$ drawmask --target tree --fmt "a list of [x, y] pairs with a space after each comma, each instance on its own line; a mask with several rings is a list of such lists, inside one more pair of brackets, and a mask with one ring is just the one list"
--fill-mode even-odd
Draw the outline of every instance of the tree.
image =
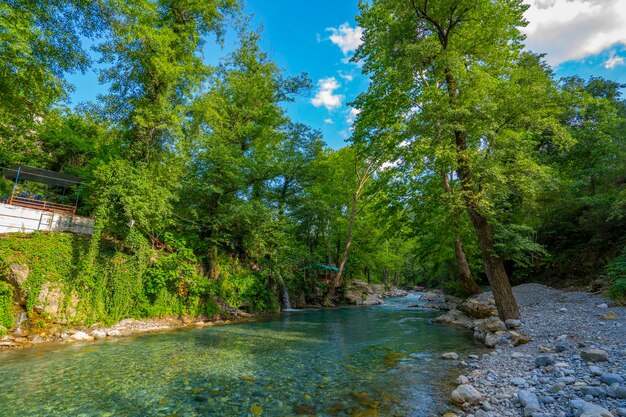
[[259, 33], [244, 31], [240, 33], [240, 46], [211, 77], [208, 91], [196, 97], [189, 113], [190, 124], [185, 149], [187, 163], [183, 189], [184, 203], [180, 208], [185, 218], [192, 220], [188, 227], [197, 234], [210, 253], [211, 272], [215, 270], [219, 250], [227, 250], [238, 255], [238, 259], [261, 258], [267, 253], [269, 235], [263, 231], [271, 224], [278, 226], [283, 220], [275, 213], [286, 209], [287, 199], [286, 193], [296, 185], [297, 170], [304, 167], [308, 160], [316, 155], [319, 137], [303, 128], [291, 124], [279, 103], [290, 100], [292, 95], [308, 85], [306, 77], [284, 77], [281, 71], [258, 46]]
[[[413, 145], [421, 156], [432, 161], [441, 159], [453, 169], [459, 182], [463, 206], [471, 221], [479, 244], [485, 270], [501, 319], [519, 318], [519, 313], [502, 260], [496, 250], [496, 238], [492, 224], [498, 213], [494, 203], [499, 200], [503, 182], [510, 180], [519, 185], [530, 170], [540, 168], [535, 162], [536, 153], [533, 149], [541, 135], [549, 131], [558, 136], [561, 132], [556, 121], [555, 98], [556, 90], [549, 71], [541, 62], [539, 57], [523, 52], [523, 36], [518, 29], [526, 24], [522, 14], [526, 8], [520, 0], [451, 0], [432, 2], [425, 0], [380, 0], [361, 4], [360, 24], [364, 29], [364, 41], [353, 59], [364, 61], [364, 70], [372, 79], [369, 90], [356, 100], [355, 105], [362, 110], [358, 123], [363, 124], [364, 138], [374, 143], [381, 133], [391, 129], [409, 132], [399, 139]], [[531, 192], [533, 185], [526, 183], [520, 189]], [[440, 128], [443, 133], [441, 145], [437, 139], [437, 132]]]
[[207, 79], [210, 69], [203, 63], [200, 53], [208, 35], [217, 35], [219, 40], [222, 33], [225, 15], [236, 10], [238, 6], [237, 0], [156, 0], [110, 0], [102, 3], [101, 15], [107, 27], [106, 41], [97, 47], [102, 57], [99, 63], [108, 65], [100, 74], [101, 82], [111, 83], [109, 93], [101, 98], [104, 102], [106, 112], [112, 119], [125, 127], [128, 157], [147, 162], [158, 161], [163, 152], [175, 150], [182, 135], [186, 120], [186, 110], [193, 96]]
[[31, 161], [42, 156], [35, 137], [39, 128], [47, 119], [48, 112], [53, 105], [66, 98], [71, 87], [63, 78], [66, 72], [85, 71], [90, 63], [89, 57], [82, 47], [80, 37], [81, 33], [97, 31], [98, 27], [97, 21], [94, 17], [91, 3], [78, 0], [70, 1], [34, 0], [29, 2], [7, 1], [0, 2], [0, 78], [0, 165], [5, 166], [13, 163]]
[[[335, 276], [333, 282], [330, 286], [327, 298], [330, 301], [334, 295], [334, 290], [342, 284], [342, 278], [353, 238], [353, 233], [357, 216], [364, 206], [363, 203], [359, 208], [359, 202], [366, 189], [367, 185], [378, 166], [377, 161], [373, 158], [363, 160], [357, 149], [351, 147], [349, 155], [353, 158], [354, 166], [353, 173], [348, 173], [357, 181], [351, 188], [353, 189], [347, 212], [348, 221], [345, 241], [338, 266], [338, 271]], [[351, 186], [352, 181], [348, 182]]]

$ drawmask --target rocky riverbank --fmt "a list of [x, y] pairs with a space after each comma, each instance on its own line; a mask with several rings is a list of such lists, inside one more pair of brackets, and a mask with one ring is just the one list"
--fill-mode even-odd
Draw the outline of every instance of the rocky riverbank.
[[[604, 297], [583, 292], [566, 292], [535, 284], [524, 284], [513, 289], [521, 309], [522, 322], [503, 323], [490, 314], [487, 318], [477, 319], [468, 314], [468, 304], [484, 312], [490, 305], [490, 294], [484, 294], [473, 300], [453, 306], [456, 301], [443, 303], [451, 310], [435, 321], [444, 324], [473, 329], [475, 336], [494, 349], [488, 354], [460, 357], [452, 353], [444, 355], [441, 360], [456, 360], [459, 368], [458, 386], [451, 395], [451, 407], [445, 417], [488, 417], [511, 416], [542, 417], [597, 417], [626, 416], [626, 308], [613, 305]], [[524, 337], [522, 341], [516, 339], [517, 335]], [[432, 300], [422, 304], [427, 306]]]
[[203, 317], [186, 317], [182, 318], [172, 317], [145, 319], [125, 319], [108, 328], [97, 324], [89, 327], [85, 326], [71, 326], [55, 323], [49, 323], [44, 327], [32, 326], [26, 320], [10, 333], [0, 338], [0, 351], [4, 349], [15, 349], [31, 347], [44, 344], [82, 342], [122, 337], [138, 334], [172, 330], [195, 327], [206, 327], [230, 324], [256, 320], [260, 315], [246, 313], [240, 310], [231, 309], [218, 317], [209, 318]]

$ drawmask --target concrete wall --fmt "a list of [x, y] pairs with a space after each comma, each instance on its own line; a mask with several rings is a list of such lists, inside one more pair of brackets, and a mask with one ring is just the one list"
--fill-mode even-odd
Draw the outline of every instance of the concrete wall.
[[85, 235], [89, 235], [93, 234], [93, 219], [76, 216], [69, 216], [40, 210], [9, 205], [0, 203], [0, 233], [24, 232], [29, 233], [36, 231], [47, 231], [68, 232]]

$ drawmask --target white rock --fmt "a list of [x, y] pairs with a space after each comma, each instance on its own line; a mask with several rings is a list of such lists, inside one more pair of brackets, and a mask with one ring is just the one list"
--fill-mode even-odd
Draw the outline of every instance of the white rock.
[[120, 337], [123, 335], [121, 331], [114, 329], [107, 331], [107, 335], [110, 337]]
[[469, 383], [469, 379], [465, 376], [464, 375], [460, 375], [456, 380], [455, 382], [460, 385], [468, 384]]
[[94, 338], [100, 340], [100, 339], [104, 339], [107, 337], [107, 333], [104, 331], [100, 330], [96, 330], [91, 333], [91, 334]]
[[457, 405], [461, 405], [465, 403], [474, 404], [478, 403], [482, 398], [482, 394], [475, 388], [471, 385], [467, 384], [463, 384], [458, 387], [452, 392], [451, 397], [452, 401]]
[[71, 335], [69, 339], [75, 341], [89, 341], [94, 339], [94, 338], [86, 333], [81, 331], [78, 331]]
[[441, 357], [442, 359], [451, 360], [457, 360], [459, 357], [457, 353], [453, 352], [444, 352], [446, 353], [442, 353]]

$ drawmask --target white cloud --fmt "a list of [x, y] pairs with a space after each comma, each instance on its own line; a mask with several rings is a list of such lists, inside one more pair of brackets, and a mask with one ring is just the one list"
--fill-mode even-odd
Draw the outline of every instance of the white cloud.
[[334, 121], [332, 119], [328, 118], [324, 120], [324, 122], [325, 124], [334, 125]]
[[325, 30], [331, 32], [329, 38], [331, 42], [339, 47], [344, 55], [346, 56], [355, 51], [362, 42], [361, 38], [364, 30], [358, 26], [353, 28], [347, 23], [345, 23], [336, 28], [328, 28]]
[[347, 111], [347, 115], [346, 122], [349, 124], [353, 124], [356, 118], [361, 111], [362, 110], [353, 107], [349, 107], [351, 108]]
[[624, 58], [622, 57], [611, 55], [610, 58], [605, 61], [604, 66], [607, 69], [612, 69], [620, 65], [624, 65]]
[[352, 74], [347, 74], [340, 70], [339, 69], [338, 74], [340, 77], [348, 82], [349, 82], [353, 81], [354, 77], [354, 75]]
[[526, 45], [534, 52], [546, 53], [546, 59], [549, 64], [556, 65], [569, 60], [578, 60], [590, 55], [596, 54], [618, 43], [626, 44], [626, 0], [523, 0], [530, 6], [525, 15], [530, 24], [522, 30], [527, 36]]
[[317, 93], [313, 99], [311, 99], [311, 103], [316, 107], [324, 106], [328, 110], [333, 110], [338, 108], [342, 105], [343, 95], [334, 94], [334, 91], [340, 87], [340, 85], [334, 76], [328, 78], [320, 79], [318, 83], [319, 89]]

